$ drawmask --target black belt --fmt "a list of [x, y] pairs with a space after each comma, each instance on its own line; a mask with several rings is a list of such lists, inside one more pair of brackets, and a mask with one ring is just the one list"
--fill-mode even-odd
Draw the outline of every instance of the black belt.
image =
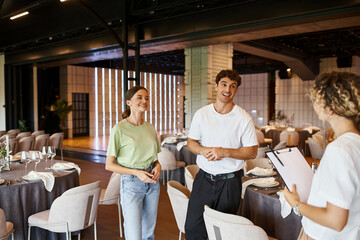
[[240, 170], [236, 172], [227, 173], [223, 174], [218, 174], [216, 175], [210, 174], [204, 171], [204, 176], [207, 178], [211, 179], [213, 181], [222, 180], [231, 179], [235, 177], [238, 173], [242, 173], [240, 172], [244, 170]]

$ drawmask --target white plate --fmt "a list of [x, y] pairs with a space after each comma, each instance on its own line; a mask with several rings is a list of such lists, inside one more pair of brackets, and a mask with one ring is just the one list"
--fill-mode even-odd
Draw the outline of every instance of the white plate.
[[51, 166], [51, 170], [58, 171], [66, 171], [73, 170], [76, 168], [52, 168]]
[[256, 182], [251, 185], [258, 187], [263, 188], [275, 187], [279, 185], [279, 182], [277, 181], [273, 181], [275, 182], [264, 182], [266, 183], [260, 182], [256, 183]]
[[32, 178], [27, 175], [26, 175], [22, 177], [23, 180], [31, 182], [29, 181], [41, 181], [41, 178]]
[[252, 172], [251, 174], [255, 176], [262, 177], [266, 177], [273, 176], [277, 175], [277, 172], [274, 171], [270, 172], [266, 172], [261, 171], [257, 172]]
[[0, 179], [0, 185], [4, 183], [5, 183], [5, 179]]

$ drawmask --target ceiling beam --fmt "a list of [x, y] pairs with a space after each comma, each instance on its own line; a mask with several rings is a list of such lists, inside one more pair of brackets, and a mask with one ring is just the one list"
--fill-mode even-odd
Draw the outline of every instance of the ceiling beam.
[[319, 59], [309, 58], [305, 57], [299, 58], [292, 56], [286, 55], [281, 52], [285, 49], [280, 50], [274, 48], [270, 46], [267, 47], [263, 45], [265, 44], [257, 45], [256, 46], [256, 42], [247, 42], [243, 43], [233, 43], [233, 49], [237, 51], [243, 52], [254, 55], [283, 62], [285, 64], [292, 69], [292, 71], [296, 73], [302, 80], [313, 80], [319, 72]]
[[[296, 19], [291, 21], [273, 22], [266, 21], [262, 23], [252, 24], [246, 23], [231, 27], [231, 29], [226, 27], [213, 29], [209, 25], [207, 30], [195, 27], [192, 31], [187, 32], [183, 29], [193, 29], [189, 26], [185, 27], [187, 23], [182, 23], [182, 27], [178, 32], [173, 35], [169, 36], [169, 29], [174, 30], [174, 24], [169, 24], [172, 22], [144, 26], [144, 39], [140, 41], [141, 45], [141, 54], [145, 54], [175, 50], [196, 47], [234, 42], [238, 42], [290, 35], [329, 30], [334, 29], [358, 26], [360, 22], [360, 11], [352, 11], [354, 12], [332, 14], [310, 18]], [[115, 48], [116, 42], [109, 34], [100, 33], [95, 35], [76, 40], [72, 40], [51, 46], [46, 46], [42, 49], [27, 50], [23, 52], [14, 53], [6, 55], [6, 63], [11, 64], [15, 63], [19, 64], [24, 63], [35, 62], [52, 61], [67, 58], [71, 55], [86, 56], [93, 53], [93, 58], [100, 56], [102, 51]], [[129, 36], [129, 41], [134, 40], [134, 33], [130, 29]], [[157, 35], [151, 35], [156, 29]]]

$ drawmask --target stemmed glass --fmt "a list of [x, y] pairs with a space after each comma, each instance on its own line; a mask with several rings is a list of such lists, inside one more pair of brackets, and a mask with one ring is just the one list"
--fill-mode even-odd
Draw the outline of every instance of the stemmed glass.
[[53, 165], [53, 160], [56, 155], [56, 150], [55, 146], [49, 146], [48, 149], [48, 156], [52, 157], [51, 158], [51, 165], [50, 169]]
[[39, 154], [34, 152], [32, 155], [32, 161], [36, 162], [35, 163], [35, 169], [34, 169], [36, 173], [37, 171], [37, 167], [38, 163], [42, 160], [41, 159]]
[[43, 146], [42, 148], [42, 152], [41, 152], [43, 159], [45, 156], [45, 169], [50, 169], [48, 166], [48, 158], [50, 155], [49, 156], [46, 150], [46, 146]]
[[32, 161], [31, 160], [30, 158], [26, 158], [26, 152], [24, 151], [22, 151], [21, 156], [21, 161], [24, 162], [25, 162], [25, 175], [24, 173], [25, 177], [28, 173], [28, 169], [27, 171], [28, 164]]

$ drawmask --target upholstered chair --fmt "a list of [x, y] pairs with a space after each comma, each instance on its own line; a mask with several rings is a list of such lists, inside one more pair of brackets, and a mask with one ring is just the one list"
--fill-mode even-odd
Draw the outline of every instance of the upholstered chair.
[[48, 146], [49, 138], [50, 140], [50, 135], [48, 134], [41, 134], [43, 135], [39, 135], [35, 138], [35, 142], [34, 145], [33, 150], [40, 151], [42, 151], [43, 146], [47, 147]]
[[232, 214], [228, 214], [215, 210], [211, 209], [209, 206], [205, 205], [203, 214], [206, 228], [208, 235], [209, 240], [217, 240], [221, 239], [232, 240], [261, 240], [276, 239], [267, 236], [266, 232], [258, 226], [254, 225], [251, 221], [244, 217]]
[[189, 190], [191, 192], [192, 190], [193, 182], [197, 173], [198, 173], [199, 169], [198, 165], [194, 164], [195, 165], [189, 165], [185, 167], [185, 182], [186, 186]]
[[34, 137], [30, 136], [29, 137], [25, 137], [21, 139], [20, 140], [18, 144], [16, 152], [27, 151], [33, 150], [32, 149], [35, 141]]
[[6, 219], [4, 211], [0, 207], [0, 240], [7, 240], [11, 235], [11, 239], [14, 240], [14, 227], [12, 222], [7, 222]]
[[[158, 161], [160, 162], [162, 171], [163, 172], [167, 171], [166, 172], [167, 181], [169, 181], [169, 172], [170, 170], [174, 170], [178, 168], [185, 167], [185, 162], [181, 161], [176, 161], [176, 159], [174, 155], [169, 149], [162, 147], [161, 146], [161, 151], [162, 152], [158, 153]], [[165, 186], [165, 177], [163, 173], [163, 183]]]
[[61, 233], [66, 233], [66, 240], [71, 240], [71, 232], [75, 232], [78, 231], [78, 239], [80, 239], [80, 231], [94, 225], [94, 239], [97, 240], [96, 218], [100, 195], [100, 181], [80, 186], [67, 190], [59, 197], [54, 200], [49, 210], [42, 211], [29, 216], [28, 221], [28, 240], [31, 240], [31, 227], [35, 226], [41, 228], [54, 232]]
[[187, 211], [188, 203], [190, 195], [190, 191], [184, 186], [178, 182], [176, 181], [169, 181], [167, 184], [167, 189], [172, 208], [175, 216], [176, 221], [179, 231], [179, 240], [181, 240], [181, 237], [182, 233], [185, 233], [185, 222]]
[[299, 133], [295, 131], [287, 131], [285, 130], [280, 133], [280, 141], [286, 141], [286, 146], [298, 146], [299, 144]]
[[31, 133], [31, 137], [32, 136], [35, 138], [40, 135], [45, 134], [45, 131], [43, 130], [39, 130], [37, 131], [33, 131], [35, 132]]
[[121, 175], [117, 173], [113, 172], [111, 176], [108, 184], [106, 189], [101, 189], [100, 199], [99, 204], [102, 205], [110, 205], [117, 204], [118, 208], [119, 225], [120, 237], [123, 237], [122, 222], [121, 214], [120, 195], [120, 189]]
[[55, 146], [56, 149], [60, 149], [61, 153], [61, 160], [63, 160], [63, 154], [62, 145], [64, 138], [64, 133], [62, 132], [58, 132], [60, 133], [55, 133], [50, 136], [49, 144], [47, 145], [51, 146]]

